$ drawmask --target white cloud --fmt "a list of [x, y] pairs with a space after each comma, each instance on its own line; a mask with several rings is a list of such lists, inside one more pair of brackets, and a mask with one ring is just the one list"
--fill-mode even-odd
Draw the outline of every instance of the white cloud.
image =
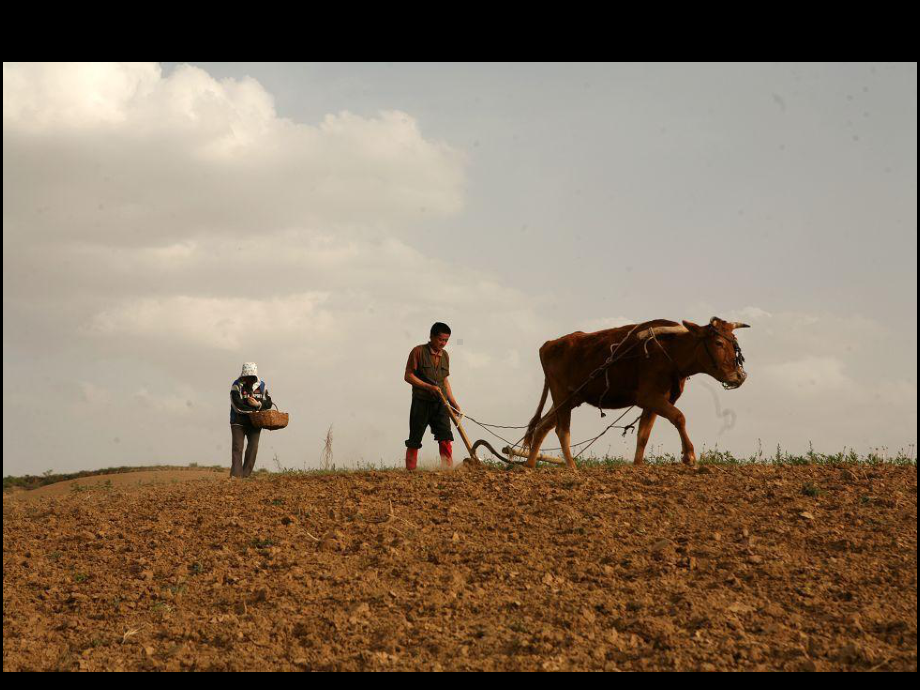
[[186, 386], [180, 386], [178, 391], [159, 393], [153, 393], [145, 387], [140, 388], [133, 396], [141, 407], [150, 409], [158, 413], [163, 413], [175, 417], [188, 416], [195, 406], [193, 401], [194, 393], [192, 389]]
[[130, 103], [149, 97], [161, 80], [161, 68], [155, 63], [42, 63], [11, 64], [3, 63], [3, 106], [4, 129], [20, 128], [34, 132], [54, 128], [80, 128], [124, 123], [128, 118]]
[[425, 139], [415, 118], [400, 111], [385, 111], [370, 119], [345, 112], [327, 115], [318, 125], [300, 124], [277, 116], [271, 96], [253, 79], [217, 81], [200, 69], [183, 65], [165, 77], [157, 65], [113, 65], [4, 64], [4, 230], [7, 235], [131, 246], [184, 242], [203, 234], [266, 239], [286, 227], [366, 226], [398, 231], [397, 222], [440, 217], [460, 211], [463, 197], [465, 155], [444, 143]]
[[765, 379], [789, 392], [807, 395], [823, 395], [851, 391], [856, 385], [844, 372], [844, 362], [834, 357], [808, 356], [796, 360], [765, 366], [762, 373]]
[[332, 316], [319, 308], [329, 295], [322, 293], [307, 293], [263, 300], [231, 298], [210, 298], [181, 296], [130, 301], [113, 309], [97, 314], [86, 328], [88, 333], [104, 337], [123, 335], [143, 339], [149, 342], [191, 344], [222, 350], [236, 351], [246, 344], [268, 337], [281, 341], [291, 338], [320, 335], [332, 326]]
[[161, 247], [146, 248], [144, 251], [150, 262], [159, 268], [166, 269], [177, 265], [181, 266], [184, 261], [194, 257], [198, 249], [198, 243], [193, 241], [187, 241], [175, 243]]
[[81, 382], [80, 387], [82, 402], [92, 406], [96, 406], [105, 405], [111, 402], [110, 392], [104, 388], [90, 382]]
[[637, 323], [638, 322], [627, 317], [619, 316], [614, 316], [595, 319], [587, 321], [582, 329], [586, 332], [592, 332], [609, 329], [616, 328], [620, 326]]
[[493, 363], [493, 358], [489, 353], [475, 351], [470, 348], [461, 348], [453, 360], [462, 367], [471, 370], [476, 370], [483, 369], [489, 366]]
[[742, 320], [747, 319], [756, 321], [770, 318], [772, 315], [765, 310], [754, 306], [747, 306], [735, 312], [731, 315], [731, 320]]

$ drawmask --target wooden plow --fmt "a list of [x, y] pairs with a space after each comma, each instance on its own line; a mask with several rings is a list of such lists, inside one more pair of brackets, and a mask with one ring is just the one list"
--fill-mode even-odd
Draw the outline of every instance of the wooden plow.
[[[442, 402], [445, 406], [452, 421], [456, 427], [467, 450], [472, 464], [479, 465], [481, 461], [476, 452], [479, 447], [486, 447], [495, 457], [509, 465], [524, 464], [514, 457], [527, 458], [529, 453], [523, 450], [509, 446], [504, 446], [499, 453], [488, 441], [481, 439], [472, 444], [462, 425], [462, 421], [441, 391]], [[565, 459], [540, 453], [537, 457], [537, 461], [558, 465], [566, 465]]]

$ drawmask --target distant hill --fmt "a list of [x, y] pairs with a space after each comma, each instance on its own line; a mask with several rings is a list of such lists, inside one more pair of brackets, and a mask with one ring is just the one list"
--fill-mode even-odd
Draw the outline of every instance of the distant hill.
[[152, 466], [125, 466], [58, 474], [49, 471], [40, 475], [8, 476], [3, 477], [3, 491], [7, 492], [16, 489], [33, 490], [50, 484], [93, 476], [118, 474], [135, 472], [152, 471], [213, 470], [228, 469], [221, 465], [201, 466], [194, 463], [187, 466], [156, 465]]

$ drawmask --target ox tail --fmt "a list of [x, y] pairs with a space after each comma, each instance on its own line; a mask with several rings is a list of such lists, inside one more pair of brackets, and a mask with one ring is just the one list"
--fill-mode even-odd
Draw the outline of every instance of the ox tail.
[[539, 423], [542, 417], [542, 412], [546, 402], [549, 388], [548, 379], [545, 379], [544, 389], [537, 409], [534, 416], [530, 421], [524, 438], [524, 445], [527, 447], [531, 446], [534, 434]]

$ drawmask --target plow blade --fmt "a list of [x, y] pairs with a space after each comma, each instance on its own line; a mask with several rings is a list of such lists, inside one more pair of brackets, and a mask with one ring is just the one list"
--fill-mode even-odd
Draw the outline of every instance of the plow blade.
[[[565, 465], [565, 459], [540, 453], [536, 456], [538, 461], [543, 462], [560, 465]], [[515, 456], [524, 458], [528, 457], [529, 453], [516, 448], [512, 448], [509, 446], [502, 447], [502, 452], [509, 456]]]

